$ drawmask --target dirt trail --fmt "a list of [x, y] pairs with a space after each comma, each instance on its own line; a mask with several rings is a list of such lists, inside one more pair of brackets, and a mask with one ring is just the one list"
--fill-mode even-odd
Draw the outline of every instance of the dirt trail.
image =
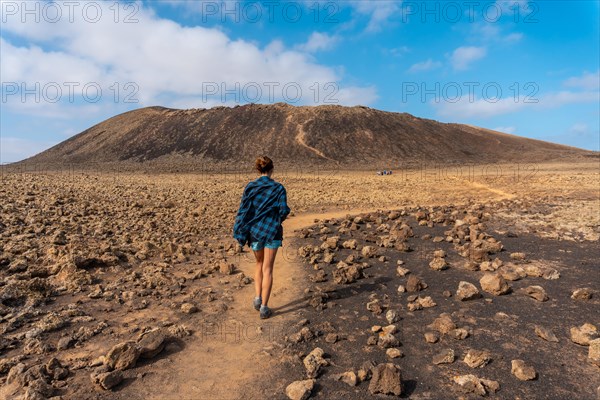
[[477, 189], [486, 190], [497, 195], [498, 199], [512, 199], [516, 197], [516, 195], [497, 189], [491, 187], [485, 184], [480, 183], [465, 179], [459, 179], [454, 177], [450, 177], [453, 179], [460, 182], [468, 187], [473, 187], [471, 188]]
[[[298, 309], [303, 307], [303, 290], [306, 285], [299, 284], [305, 277], [293, 242], [298, 230], [314, 224], [314, 218], [336, 218], [366, 212], [371, 210], [354, 209], [301, 214], [290, 218], [284, 222], [284, 245], [277, 257], [274, 272], [274, 284], [270, 304], [275, 313], [269, 320], [260, 320], [256, 311], [251, 308], [251, 301], [254, 295], [254, 284], [248, 285], [234, 293], [234, 299], [226, 313], [226, 319], [214, 326], [192, 327], [196, 332], [196, 339], [186, 344], [183, 350], [159, 361], [156, 372], [135, 380], [119, 391], [128, 398], [152, 399], [159, 400], [242, 399], [264, 398], [265, 394], [253, 383], [267, 378], [269, 369], [278, 359], [269, 354], [271, 342], [278, 339], [287, 323]], [[248, 276], [253, 276], [254, 270], [253, 256], [249, 253], [239, 265], [239, 269]]]
[[[298, 133], [295, 138], [296, 142], [321, 157], [331, 161], [336, 161], [331, 158], [326, 156], [323, 152], [311, 146], [306, 143], [306, 133], [304, 129], [304, 125], [311, 121], [308, 121], [298, 125]], [[289, 123], [289, 121], [291, 116], [287, 119]]]

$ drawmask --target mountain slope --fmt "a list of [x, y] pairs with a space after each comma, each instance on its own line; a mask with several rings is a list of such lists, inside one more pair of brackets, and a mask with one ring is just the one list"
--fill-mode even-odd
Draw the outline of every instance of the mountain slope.
[[525, 138], [461, 124], [447, 124], [415, 117], [409, 114], [386, 112], [364, 107], [322, 106], [314, 107], [298, 107], [280, 103], [271, 105], [251, 105], [205, 109], [177, 110], [160, 107], [149, 107], [121, 114], [102, 122], [35, 156], [22, 163], [63, 163], [166, 162], [189, 160], [244, 162], [252, 161], [257, 155], [266, 154], [278, 162], [291, 163], [315, 163], [362, 164], [386, 162], [395, 163], [404, 161], [421, 162], [473, 162], [538, 161], [554, 159], [582, 157], [596, 153], [571, 147]]

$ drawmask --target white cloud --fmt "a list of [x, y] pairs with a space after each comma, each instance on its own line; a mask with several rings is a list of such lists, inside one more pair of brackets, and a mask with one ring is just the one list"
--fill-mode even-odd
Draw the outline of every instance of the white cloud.
[[580, 76], [570, 78], [563, 82], [563, 85], [567, 87], [579, 88], [587, 90], [596, 90], [600, 89], [600, 69], [598, 72], [592, 73], [585, 72]]
[[442, 66], [442, 63], [438, 61], [433, 61], [432, 59], [428, 59], [428, 60], [421, 62], [416, 63], [411, 66], [408, 71], [411, 72], [417, 72], [433, 70]]
[[463, 46], [455, 49], [450, 58], [451, 64], [455, 70], [465, 70], [469, 68], [470, 64], [486, 56], [487, 51], [485, 47], [467, 46]]
[[500, 126], [502, 127], [497, 127], [492, 130], [494, 130], [499, 132], [503, 132], [509, 134], [514, 134], [516, 131], [516, 127], [512, 126], [505, 126], [507, 127]]
[[412, 50], [407, 46], [399, 46], [399, 47], [388, 49], [384, 49], [384, 53], [393, 56], [398, 57], [410, 52]]
[[482, 118], [487, 118], [499, 115], [507, 114], [527, 109], [551, 109], [570, 104], [599, 102], [600, 98], [600, 92], [571, 92], [563, 91], [559, 92], [549, 93], [543, 96], [530, 98], [523, 96], [517, 98], [507, 97], [494, 101], [487, 99], [480, 98], [470, 101], [469, 96], [464, 96], [455, 102], [431, 102], [432, 106], [437, 109], [437, 113], [442, 116], [457, 118], [471, 118], [475, 117]]
[[395, 1], [385, 0], [360, 0], [351, 3], [358, 13], [369, 16], [370, 18], [366, 28], [366, 32], [379, 32], [391, 17], [400, 15], [401, 11], [402, 1], [400, 0]]
[[509, 25], [503, 25], [497, 22], [481, 21], [472, 24], [469, 37], [474, 39], [482, 43], [491, 44], [489, 43], [500, 44], [504, 43], [509, 44], [513, 44], [522, 40], [524, 36], [523, 33], [517, 32], [507, 33], [506, 30]]
[[341, 88], [338, 93], [331, 96], [339, 101], [335, 104], [354, 106], [352, 105], [361, 105], [370, 104], [374, 102], [378, 99], [377, 91], [375, 87], [372, 86], [368, 87], [353, 87]]
[[306, 43], [302, 44], [297, 47], [300, 50], [305, 51], [310, 53], [324, 50], [328, 50], [334, 47], [339, 40], [339, 36], [330, 35], [323, 33], [317, 32], [313, 32]]
[[583, 123], [576, 123], [569, 129], [569, 133], [575, 135], [580, 136], [584, 136], [588, 134], [589, 130], [589, 128], [587, 124]]
[[514, 33], [509, 34], [502, 39], [505, 41], [511, 43], [515, 43], [521, 40], [525, 36], [521, 33], [516, 32]]
[[[523, 15], [531, 14], [533, 10], [527, 5], [531, 2], [528, 0], [496, 0], [495, 4], [501, 12], [500, 16], [511, 18], [514, 18], [516, 14]], [[489, 11], [490, 15], [489, 18], [493, 18], [493, 11]]]
[[[323, 85], [329, 82], [337, 82], [344, 91], [344, 101], [355, 104], [377, 96], [364, 96], [365, 91], [371, 93], [373, 88], [346, 87], [340, 82], [343, 78], [336, 69], [318, 64], [308, 52], [295, 49], [288, 49], [278, 40], [263, 47], [245, 40], [234, 40], [217, 28], [193, 27], [182, 26], [173, 21], [160, 18], [144, 3], [138, 2], [139, 9], [135, 16], [137, 23], [115, 23], [111, 2], [94, 2], [103, 7], [103, 17], [96, 23], [86, 22], [77, 12], [72, 23], [66, 17], [53, 24], [42, 20], [37, 24], [32, 17], [22, 24], [19, 15], [3, 24], [3, 30], [26, 40], [27, 45], [17, 45], [2, 38], [1, 47], [3, 82], [59, 82], [98, 83], [103, 90], [102, 102], [92, 105], [98, 108], [116, 107], [111, 86], [118, 82], [121, 92], [118, 101], [124, 100], [123, 85], [132, 82], [140, 89], [135, 96], [139, 101], [139, 106], [160, 104], [166, 106], [194, 102], [183, 100], [201, 97], [208, 85], [217, 84], [219, 88], [230, 89], [256, 83], [264, 89], [263, 96], [254, 102], [269, 102], [269, 84], [274, 83], [280, 86], [273, 90], [274, 101], [283, 101], [281, 88], [288, 83], [302, 87], [302, 98], [299, 103], [310, 103], [313, 96], [310, 87], [316, 83]], [[65, 105], [42, 102], [35, 107], [46, 112], [65, 113]], [[332, 44], [332, 37], [314, 36], [309, 47], [313, 50]], [[33, 105], [13, 100], [11, 107], [23, 110]], [[223, 93], [219, 90], [213, 100]]]

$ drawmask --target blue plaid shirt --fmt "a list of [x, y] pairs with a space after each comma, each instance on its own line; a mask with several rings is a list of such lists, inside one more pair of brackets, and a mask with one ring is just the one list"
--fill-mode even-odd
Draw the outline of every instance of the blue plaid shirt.
[[282, 229], [281, 224], [290, 213], [290, 209], [287, 205], [286, 191], [283, 185], [266, 176], [262, 176], [257, 179], [248, 183], [244, 191], [233, 229], [234, 237], [243, 247], [246, 243], [255, 242], [266, 242], [277, 239], [282, 240]]

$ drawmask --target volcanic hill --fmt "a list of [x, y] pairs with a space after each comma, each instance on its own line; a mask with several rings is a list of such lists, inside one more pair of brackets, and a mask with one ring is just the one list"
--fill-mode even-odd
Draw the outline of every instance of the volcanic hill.
[[283, 103], [268, 105], [249, 104], [244, 106], [181, 110], [158, 107], [148, 107], [124, 113], [108, 119], [18, 164], [83, 164], [125, 163], [131, 165], [215, 161], [239, 164], [251, 163], [257, 155], [266, 154], [281, 164], [311, 163], [360, 166], [387, 165], [392, 166], [402, 162], [457, 163], [534, 162], [552, 160], [571, 160], [586, 157], [597, 157], [597, 153], [576, 148], [521, 137], [463, 124], [445, 123], [419, 118], [406, 113], [386, 112], [362, 106], [349, 107], [328, 105], [320, 106], [294, 106]]

